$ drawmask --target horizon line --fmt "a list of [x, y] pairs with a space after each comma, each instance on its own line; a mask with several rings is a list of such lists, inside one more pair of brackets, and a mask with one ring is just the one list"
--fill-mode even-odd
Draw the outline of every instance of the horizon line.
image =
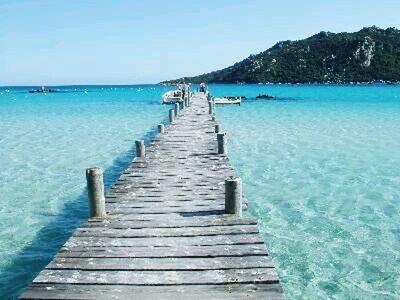
[[42, 87], [40, 86], [49, 87], [61, 87], [82, 86], [123, 86], [144, 85], [161, 85], [160, 81], [157, 83], [130, 83], [116, 84], [104, 83], [106, 84], [100, 83], [95, 83], [87, 84], [83, 83], [75, 84], [52, 84], [48, 85], [40, 84], [35, 85], [29, 84], [20, 84], [14, 85], [16, 84], [6, 85], [1, 85], [0, 83], [0, 88], [11, 87]]

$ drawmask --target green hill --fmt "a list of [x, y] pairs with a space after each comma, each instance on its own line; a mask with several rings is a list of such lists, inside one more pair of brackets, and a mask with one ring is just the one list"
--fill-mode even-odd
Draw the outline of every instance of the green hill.
[[234, 83], [238, 82], [249, 83], [267, 82], [298, 83], [315, 83], [330, 82], [335, 83], [358, 82], [385, 81], [395, 82], [400, 81], [400, 31], [394, 28], [382, 29], [375, 27], [369, 27], [354, 33], [339, 33], [321, 32], [304, 40], [279, 42], [270, 49], [255, 55], [251, 55], [247, 58], [227, 68], [198, 76], [177, 79], [169, 82], [185, 81], [195, 83], [205, 82], [210, 83]]

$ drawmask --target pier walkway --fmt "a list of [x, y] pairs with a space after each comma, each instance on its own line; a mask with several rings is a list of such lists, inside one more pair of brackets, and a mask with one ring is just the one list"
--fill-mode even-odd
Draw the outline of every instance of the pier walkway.
[[225, 214], [225, 179], [234, 173], [227, 156], [217, 154], [217, 139], [214, 130], [216, 123], [211, 117], [207, 100], [204, 94], [196, 93], [191, 99], [190, 106], [181, 111], [173, 123], [165, 126], [165, 133], [159, 133], [152, 142], [146, 145], [146, 158], [136, 158], [106, 195], [106, 219], [92, 218], [78, 228], [51, 262], [34, 280], [21, 296], [21, 299], [221, 299], [284, 299], [278, 276], [259, 233], [256, 220], [248, 216], [239, 217], [232, 214]]

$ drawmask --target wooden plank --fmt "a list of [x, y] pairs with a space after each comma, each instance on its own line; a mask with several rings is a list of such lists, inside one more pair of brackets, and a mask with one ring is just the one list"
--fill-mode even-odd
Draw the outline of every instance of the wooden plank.
[[167, 183], [157, 186], [136, 187], [134, 186], [125, 186], [122, 188], [120, 187], [111, 189], [109, 193], [116, 194], [125, 194], [129, 193], [133, 195], [139, 193], [169, 193], [169, 195], [184, 191], [188, 191], [192, 192], [191, 195], [186, 195], [189, 199], [193, 199], [192, 195], [204, 192], [206, 191], [209, 192], [213, 191], [213, 193], [220, 195], [224, 193], [223, 187], [221, 183], [225, 181], [216, 181], [207, 186], [198, 186], [191, 184], [184, 185], [173, 183]]
[[[142, 195], [144, 196], [148, 194], [166, 193], [166, 195], [160, 195], [166, 197], [181, 193], [186, 192], [185, 195], [188, 200], [200, 200], [195, 195], [206, 192], [214, 197], [218, 196], [219, 201], [223, 199], [224, 191], [222, 187], [214, 187], [216, 188], [207, 187], [201, 188], [192, 186], [192, 185], [183, 186], [170, 183], [172, 184], [159, 187], [151, 187], [141, 188], [127, 187], [124, 189], [114, 189], [106, 196], [110, 203], [111, 199], [109, 198], [114, 198], [118, 197], [118, 199], [130, 201], [135, 201], [135, 195]], [[220, 185], [220, 182], [215, 183]], [[187, 193], [191, 191], [190, 195]], [[171, 201], [172, 199], [168, 199]]]
[[134, 214], [132, 213], [141, 214], [158, 214], [181, 213], [197, 213], [213, 211], [219, 212], [220, 214], [224, 214], [224, 206], [221, 204], [217, 204], [205, 206], [185, 207], [169, 207], [157, 206], [153, 209], [139, 208], [133, 208], [129, 207], [125, 208], [120, 208], [114, 207], [116, 208], [109, 209], [106, 202], [106, 209], [109, 215], [122, 214]]
[[163, 196], [149, 197], [142, 195], [135, 195], [134, 200], [130, 199], [126, 197], [121, 197], [107, 198], [105, 203], [124, 204], [128, 204], [132, 203], [136, 205], [142, 205], [142, 203], [144, 207], [153, 207], [160, 204], [168, 206], [185, 205], [185, 206], [189, 205], [210, 204], [219, 204], [220, 200], [216, 197], [209, 197], [205, 199], [200, 200], [196, 199], [189, 199], [185, 196], [183, 197], [176, 193], [174, 200], [169, 200], [172, 198]]
[[162, 258], [175, 257], [211, 257], [246, 256], [267, 255], [265, 247], [263, 244], [243, 244], [239, 245], [221, 245], [199, 246], [186, 246], [176, 245], [168, 247], [138, 247], [133, 250], [133, 249], [126, 247], [87, 247], [89, 246], [81, 247], [78, 246], [69, 248], [63, 247], [57, 255], [57, 257], [84, 257], [88, 258], [101, 257], [130, 258], [145, 257], [149, 258], [156, 257]]
[[73, 236], [65, 243], [65, 247], [69, 248], [72, 247], [127, 247], [165, 247], [177, 245], [187, 246], [190, 245], [200, 246], [213, 245], [222, 245], [245, 244], [257, 244], [255, 243], [264, 244], [259, 234], [238, 234], [236, 235], [231, 235], [199, 236], [195, 238], [191, 237], [165, 237], [161, 238], [157, 237], [137, 238], [126, 238], [104, 237], [81, 237]]
[[202, 210], [182, 212], [166, 211], [158, 211], [148, 212], [141, 210], [133, 211], [135, 210], [130, 210], [124, 214], [123, 211], [114, 212], [116, 211], [107, 211], [107, 217], [111, 219], [119, 218], [125, 215], [130, 216], [136, 215], [139, 218], [146, 218], [151, 217], [158, 216], [158, 218], [170, 218], [170, 217], [174, 218], [180, 215], [182, 218], [189, 217], [196, 217], [216, 215], [222, 215], [226, 212], [222, 210], [215, 210], [212, 209], [208, 210]]
[[198, 236], [221, 235], [229, 235], [242, 234], [246, 233], [250, 234], [259, 232], [256, 225], [236, 225], [234, 226], [199, 227], [170, 228], [153, 228], [131, 229], [127, 229], [123, 230], [119, 229], [90, 227], [84, 228], [78, 228], [73, 236], [90, 236], [113, 237], [151, 237], [174, 236]]
[[[131, 213], [121, 214], [123, 213], [117, 214], [109, 214], [106, 218], [110, 220], [129, 221], [157, 221], [162, 222], [169, 219], [179, 220], [179, 219], [183, 220], [189, 218], [186, 214], [176, 213], [171, 212], [167, 217], [165, 214], [157, 214], [149, 213], [141, 214]], [[224, 218], [225, 215], [224, 212], [219, 211], [219, 213], [201, 214], [193, 215], [189, 217], [192, 219], [211, 217], [219, 217]]]
[[21, 299], [45, 299], [50, 300], [63, 299], [84, 300], [82, 299], [95, 300], [107, 300], [112, 299], [129, 300], [133, 299], [148, 300], [160, 299], [183, 300], [193, 299], [198, 300], [211, 299], [228, 300], [258, 299], [279, 300], [284, 300], [283, 291], [279, 284], [248, 284], [208, 285], [185, 285], [163, 286], [143, 286], [121, 285], [93, 285], [45, 284], [35, 284], [21, 296]]
[[207, 218], [199, 218], [197, 219], [193, 218], [179, 219], [169, 218], [165, 220], [161, 219], [149, 221], [132, 221], [108, 220], [110, 219], [95, 221], [90, 221], [82, 225], [81, 228], [94, 227], [122, 229], [128, 228], [132, 229], [151, 228], [166, 228], [189, 227], [204, 227], [223, 226], [246, 225], [257, 225], [256, 219], [247, 217], [242, 218], [222, 217], [218, 218], [214, 217], [209, 217]]
[[[185, 211], [190, 208], [200, 208], [204, 207], [213, 206], [223, 208], [220, 202], [214, 200], [210, 201], [191, 200], [193, 201], [162, 201], [162, 208], [166, 210], [173, 209], [173, 208], [185, 210]], [[112, 203], [108, 202], [107, 205], [107, 209], [111, 210], [115, 207], [116, 208], [136, 208], [145, 209], [150, 212], [153, 210], [160, 211], [159, 205], [152, 203], [147, 202], [129, 201], [121, 201], [116, 203]]]
[[176, 270], [174, 271], [183, 270], [207, 270], [230, 269], [253, 268], [272, 268], [273, 266], [270, 256], [257, 256], [235, 257], [227, 256], [229, 257], [209, 258], [198, 258], [194, 257], [186, 258], [154, 258], [150, 259], [146, 258], [66, 258], [56, 257], [45, 269], [68, 269], [91, 270]]
[[99, 272], [93, 271], [69, 270], [44, 270], [34, 279], [33, 283], [55, 283], [86, 284], [145, 285], [170, 285], [193, 284], [213, 284], [266, 283], [279, 283], [277, 272], [272, 268], [254, 268], [252, 269], [243, 269], [188, 271], [142, 271], [138, 272], [132, 271], [103, 271]]

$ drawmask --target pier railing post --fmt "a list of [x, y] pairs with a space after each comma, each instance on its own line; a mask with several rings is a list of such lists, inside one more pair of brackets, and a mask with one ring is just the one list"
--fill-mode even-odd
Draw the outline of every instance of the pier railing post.
[[242, 182], [241, 178], [235, 177], [232, 176], [225, 179], [225, 213], [230, 214], [234, 214], [240, 217], [242, 217]]
[[164, 124], [158, 124], [158, 132], [162, 134], [165, 133], [165, 128]]
[[135, 141], [136, 149], [136, 157], [141, 158], [145, 158], [145, 149], [144, 140], [137, 140], [139, 141]]
[[176, 118], [179, 114], [180, 110], [180, 104], [178, 103], [173, 104], [175, 105], [175, 110], [174, 108], [175, 116]]
[[170, 109], [169, 112], [169, 122], [172, 123], [174, 122], [174, 118], [175, 114], [174, 109]]
[[106, 216], [105, 205], [104, 186], [103, 177], [103, 173], [101, 169], [97, 167], [86, 168], [86, 176], [88, 193], [89, 207], [89, 214], [90, 218], [103, 218]]
[[215, 133], [219, 133], [219, 126], [217, 123], [215, 126]]
[[209, 103], [209, 114], [214, 114], [214, 103], [211, 99], [208, 103]]
[[226, 155], [227, 153], [227, 137], [226, 133], [217, 133], [218, 152], [218, 154], [222, 154]]
[[212, 121], [216, 121], [216, 116], [214, 114], [211, 119]]

